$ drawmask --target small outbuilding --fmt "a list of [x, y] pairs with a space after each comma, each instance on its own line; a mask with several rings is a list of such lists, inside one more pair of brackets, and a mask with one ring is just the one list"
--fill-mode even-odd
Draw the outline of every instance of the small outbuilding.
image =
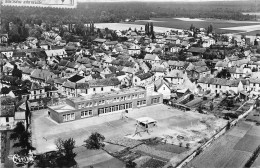
[[143, 117], [136, 119], [137, 120], [137, 124], [143, 127], [148, 128], [153, 127], [157, 125], [157, 121], [149, 117]]

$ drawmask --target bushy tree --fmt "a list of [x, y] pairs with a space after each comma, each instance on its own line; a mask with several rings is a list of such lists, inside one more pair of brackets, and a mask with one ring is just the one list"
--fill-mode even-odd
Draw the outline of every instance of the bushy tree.
[[229, 107], [227, 108], [234, 107], [234, 100], [229, 99], [227, 100], [226, 101], [226, 106]]
[[258, 70], [254, 67], [253, 66], [252, 72], [257, 72]]
[[26, 155], [28, 154], [30, 150], [34, 150], [36, 149], [32, 146], [31, 141], [31, 132], [24, 131], [21, 135], [18, 142], [14, 143], [13, 147], [22, 148], [20, 151], [21, 156], [22, 155]]
[[10, 89], [8, 87], [4, 87], [1, 89], [1, 93], [6, 96], [6, 93], [7, 95], [10, 91]]
[[199, 113], [203, 113], [203, 109], [202, 104], [200, 104], [197, 109], [197, 110]]
[[230, 72], [226, 69], [221, 70], [217, 75], [217, 78], [230, 78], [231, 76]]
[[88, 139], [84, 141], [87, 149], [100, 149], [104, 147], [106, 145], [102, 142], [105, 140], [105, 137], [99, 133], [97, 132], [93, 133], [92, 133]]
[[129, 160], [126, 164], [126, 168], [135, 168], [137, 164], [134, 162]]
[[13, 130], [12, 134], [10, 135], [10, 139], [15, 140], [17, 140], [21, 137], [22, 133], [26, 131], [24, 124], [22, 122], [18, 122], [16, 125], [16, 126]]
[[188, 143], [186, 143], [186, 148], [189, 149], [190, 148], [190, 144]]
[[228, 121], [227, 125], [226, 126], [226, 130], [229, 130], [231, 126], [230, 122]]
[[60, 166], [71, 166], [76, 164], [75, 158], [77, 154], [73, 152], [73, 151], [75, 147], [75, 140], [72, 138], [66, 139], [64, 140], [60, 138], [58, 139], [57, 139], [55, 143], [59, 154], [60, 152], [61, 156], [57, 158], [57, 164]]

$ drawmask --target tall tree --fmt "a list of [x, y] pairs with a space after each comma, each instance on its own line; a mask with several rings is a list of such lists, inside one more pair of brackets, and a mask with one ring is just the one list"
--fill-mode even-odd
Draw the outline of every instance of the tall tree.
[[150, 26], [150, 33], [151, 35], [154, 31], [153, 24], [151, 21]]
[[257, 46], [258, 44], [258, 42], [255, 38], [254, 43], [254, 45]]
[[12, 76], [15, 77], [16, 77], [20, 79], [22, 78], [22, 71], [18, 69], [16, 64], [15, 64], [12, 72]]
[[213, 27], [211, 23], [209, 26], [209, 33], [212, 33], [213, 31]]
[[25, 127], [23, 123], [22, 122], [18, 122], [16, 125], [16, 126], [13, 130], [12, 134], [10, 135], [10, 139], [14, 140], [18, 140], [21, 136], [24, 131], [25, 131]]
[[26, 155], [28, 154], [30, 150], [34, 150], [35, 148], [32, 146], [31, 141], [31, 133], [26, 130], [24, 124], [22, 122], [18, 122], [13, 130], [13, 132], [9, 138], [16, 141], [13, 146], [19, 148], [21, 148], [20, 153], [22, 155]]
[[193, 24], [191, 24], [190, 29], [190, 31], [194, 31], [194, 27]]

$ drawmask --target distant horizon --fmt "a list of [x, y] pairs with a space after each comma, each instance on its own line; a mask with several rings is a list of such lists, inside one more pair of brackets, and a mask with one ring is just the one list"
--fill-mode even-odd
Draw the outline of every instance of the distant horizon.
[[189, 2], [228, 2], [243, 1], [251, 1], [249, 0], [188, 0], [182, 1], [184, 0], [78, 0], [78, 2], [159, 2], [157, 3], [162, 2], [180, 2], [184, 3]]

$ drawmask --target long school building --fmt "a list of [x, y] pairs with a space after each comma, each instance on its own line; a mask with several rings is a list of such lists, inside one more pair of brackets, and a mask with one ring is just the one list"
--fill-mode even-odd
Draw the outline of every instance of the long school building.
[[162, 103], [163, 95], [156, 92], [146, 91], [148, 90], [138, 87], [133, 88], [125, 89], [118, 91], [110, 92], [106, 93], [89, 95], [85, 97], [75, 97], [66, 99], [64, 104], [53, 106], [48, 106], [48, 113], [50, 117], [54, 120], [59, 123], [82, 119], [95, 116], [108, 114], [109, 113], [121, 112], [126, 110], [131, 109]]

